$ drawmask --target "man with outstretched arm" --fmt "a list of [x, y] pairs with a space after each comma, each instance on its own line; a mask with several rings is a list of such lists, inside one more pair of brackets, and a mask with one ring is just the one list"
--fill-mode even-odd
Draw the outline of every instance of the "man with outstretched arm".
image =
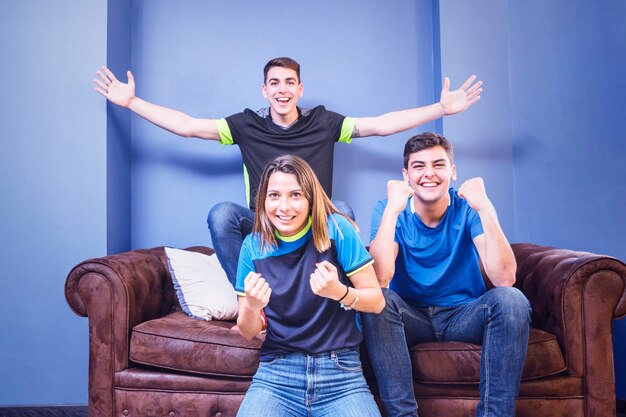
[[[131, 72], [127, 71], [128, 83], [122, 83], [106, 66], [97, 72], [98, 78], [94, 79], [96, 91], [115, 104], [128, 108], [138, 115], [156, 125], [180, 136], [214, 140], [226, 145], [238, 144], [242, 153], [248, 208], [232, 203], [219, 203], [212, 208], [207, 219], [215, 251], [231, 282], [235, 282], [237, 261], [243, 240], [252, 230], [254, 201], [261, 172], [268, 161], [279, 155], [292, 154], [301, 157], [310, 164], [328, 195], [332, 197], [332, 179], [334, 143], [339, 142], [349, 143], [354, 137], [385, 136], [404, 131], [434, 120], [446, 115], [462, 112], [480, 99], [482, 81], [474, 83], [476, 76], [471, 76], [458, 90], [450, 91], [450, 80], [446, 77], [439, 102], [422, 107], [388, 113], [375, 117], [356, 118], [343, 116], [319, 106], [308, 110], [296, 106], [305, 89], [300, 79], [300, 65], [291, 58], [282, 57], [270, 60], [264, 68], [263, 96], [268, 100], [269, 107], [256, 111], [248, 110], [220, 119], [196, 118], [175, 110], [151, 103], [136, 96], [134, 78]], [[343, 202], [334, 201], [339, 209], [354, 218], [350, 208]]]
[[[452, 146], [445, 137], [432, 133], [424, 133], [408, 139], [404, 151], [403, 181], [393, 180], [387, 184], [387, 199], [378, 202], [372, 216], [370, 253], [375, 261], [374, 267], [386, 301], [386, 307], [380, 315], [363, 314], [364, 337], [388, 417], [417, 416], [417, 408], [413, 387], [409, 347], [416, 344], [437, 341], [460, 341], [482, 345], [480, 395], [476, 416], [513, 417], [527, 347], [530, 318], [530, 305], [524, 295], [514, 287], [516, 268], [514, 254], [500, 226], [494, 206], [487, 196], [482, 178], [473, 178], [466, 181], [456, 190], [449, 185], [456, 177]], [[481, 263], [494, 288], [486, 291], [479, 264]]]

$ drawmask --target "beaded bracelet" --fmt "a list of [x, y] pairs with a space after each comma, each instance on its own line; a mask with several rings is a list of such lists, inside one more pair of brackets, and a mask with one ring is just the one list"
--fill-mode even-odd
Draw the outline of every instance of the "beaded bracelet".
[[359, 299], [358, 290], [356, 287], [355, 290], [356, 293], [354, 301], [349, 305], [347, 305], [341, 304], [341, 308], [342, 308], [345, 310], [353, 310], [356, 304]]

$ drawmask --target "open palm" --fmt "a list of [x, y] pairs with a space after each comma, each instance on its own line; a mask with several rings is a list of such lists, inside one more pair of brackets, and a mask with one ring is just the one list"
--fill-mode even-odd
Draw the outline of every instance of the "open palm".
[[459, 89], [450, 91], [450, 79], [446, 76], [444, 80], [444, 85], [441, 93], [440, 102], [444, 109], [446, 115], [456, 114], [457, 113], [462, 112], [475, 103], [480, 99], [480, 93], [483, 91], [481, 87], [483, 83], [480, 81], [472, 85], [477, 76], [471, 75]]
[[106, 67], [102, 67], [102, 71], [96, 71], [100, 79], [94, 79], [94, 83], [96, 84], [95, 90], [114, 104], [124, 107], [128, 107], [135, 96], [135, 85], [134, 78], [131, 71], [127, 71], [128, 83], [124, 83], [118, 80], [112, 72]]

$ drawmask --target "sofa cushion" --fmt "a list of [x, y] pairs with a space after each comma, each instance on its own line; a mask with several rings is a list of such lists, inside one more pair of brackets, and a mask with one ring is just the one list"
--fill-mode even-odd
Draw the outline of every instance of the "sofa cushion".
[[233, 327], [236, 323], [227, 321], [206, 321], [190, 318], [181, 311], [177, 311], [166, 316], [139, 324], [132, 329], [130, 348], [130, 360], [136, 363], [157, 367], [198, 374], [251, 378], [258, 367], [261, 345], [264, 339], [264, 333], [248, 341]]
[[[469, 343], [457, 342], [435, 342], [416, 345], [410, 348], [410, 352], [413, 368], [414, 381], [423, 383], [460, 384], [479, 384], [480, 377], [481, 346]], [[562, 372], [566, 367], [562, 354], [555, 336], [549, 333], [531, 327], [530, 331], [528, 348], [522, 378], [524, 380], [534, 379]]]
[[236, 319], [238, 312], [238, 303], [236, 294], [233, 286], [228, 279], [215, 254], [207, 255], [197, 252], [165, 247], [164, 250], [166, 254], [171, 277], [182, 310], [189, 316], [205, 320], [231, 320]]

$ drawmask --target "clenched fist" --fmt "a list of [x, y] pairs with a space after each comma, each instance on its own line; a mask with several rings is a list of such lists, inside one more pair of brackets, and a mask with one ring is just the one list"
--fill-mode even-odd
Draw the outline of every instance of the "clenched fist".
[[244, 281], [245, 301], [247, 308], [253, 311], [257, 311], [262, 309], [268, 305], [271, 294], [271, 289], [269, 285], [259, 273], [250, 272]]
[[336, 267], [328, 261], [324, 261], [316, 265], [317, 266], [316, 270], [310, 275], [310, 285], [313, 293], [319, 296], [336, 300], [340, 299], [344, 294], [346, 290], [346, 286], [339, 281]]
[[467, 201], [471, 208], [478, 212], [482, 210], [489, 209], [493, 207], [491, 202], [487, 196], [483, 179], [479, 177], [475, 177], [467, 180], [458, 188], [458, 195]]
[[387, 207], [392, 210], [398, 213], [402, 212], [405, 208], [407, 203], [408, 198], [412, 196], [414, 192], [413, 188], [405, 181], [395, 180], [390, 180], [387, 184], [387, 196], [388, 200]]

